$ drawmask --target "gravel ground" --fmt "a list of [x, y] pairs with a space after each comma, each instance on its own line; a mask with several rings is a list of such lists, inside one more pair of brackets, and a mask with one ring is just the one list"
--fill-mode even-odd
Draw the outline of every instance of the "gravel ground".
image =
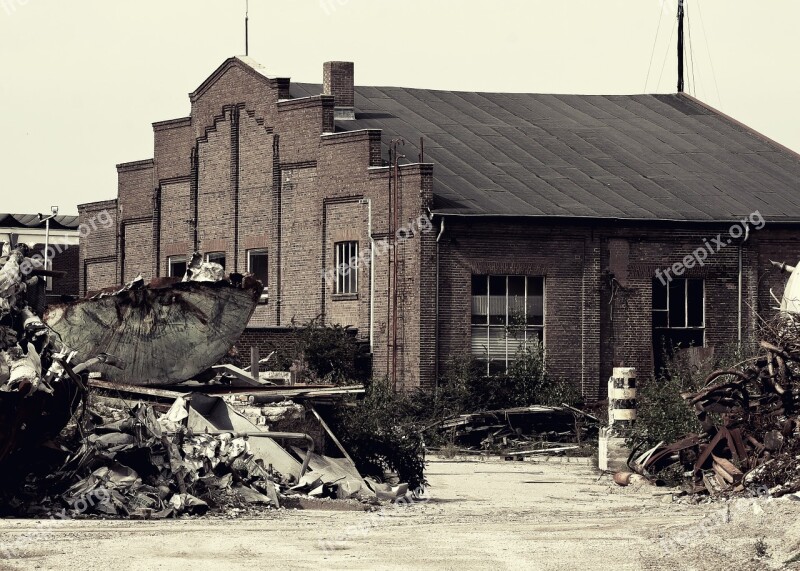
[[[271, 568], [278, 569], [481, 569], [703, 569], [800, 569], [800, 564], [786, 562], [800, 552], [800, 501], [756, 499], [700, 505], [677, 503], [665, 490], [649, 487], [616, 488], [609, 476], [601, 476], [582, 459], [520, 462], [433, 460], [429, 464], [430, 500], [404, 507], [390, 506], [376, 512], [313, 510], [274, 510], [257, 519], [194, 518], [173, 521], [23, 520], [0, 520], [0, 569], [53, 569], [64, 570], [125, 569], [173, 569], [214, 570]], [[763, 557], [757, 557], [757, 544], [762, 537]]]

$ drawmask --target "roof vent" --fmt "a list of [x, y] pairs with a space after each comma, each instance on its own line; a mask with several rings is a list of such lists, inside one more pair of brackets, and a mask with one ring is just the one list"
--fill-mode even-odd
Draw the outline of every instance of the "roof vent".
[[323, 63], [323, 94], [334, 96], [335, 103], [334, 112], [334, 118], [337, 120], [355, 120], [354, 103], [354, 62], [333, 61]]

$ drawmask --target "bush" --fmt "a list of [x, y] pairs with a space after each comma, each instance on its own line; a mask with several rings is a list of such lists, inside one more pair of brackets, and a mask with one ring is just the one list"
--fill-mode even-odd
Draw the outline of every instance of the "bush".
[[546, 372], [542, 345], [536, 341], [519, 353], [506, 374], [491, 376], [485, 375], [485, 365], [472, 358], [461, 358], [454, 361], [440, 380], [439, 387], [429, 400], [427, 408], [431, 411], [431, 418], [444, 418], [464, 413], [534, 405], [559, 406], [565, 403], [575, 407], [583, 403], [579, 390], [566, 380], [552, 378]]
[[339, 384], [362, 383], [371, 375], [371, 363], [368, 356], [368, 346], [356, 339], [353, 331], [340, 325], [326, 326], [320, 325], [315, 318], [301, 326], [293, 326], [291, 349], [277, 352], [273, 362], [274, 367], [287, 371], [294, 363], [299, 364], [299, 377], [301, 381], [329, 384]]
[[687, 403], [681, 395], [698, 391], [704, 386], [706, 377], [716, 369], [727, 368], [741, 361], [741, 351], [736, 345], [715, 350], [713, 356], [701, 362], [694, 358], [689, 351], [673, 348], [669, 355], [664, 355], [664, 365], [658, 375], [640, 380], [637, 392], [638, 410], [631, 440], [638, 443], [643, 441], [652, 447], [662, 441], [670, 443], [687, 434], [699, 432], [701, 428], [694, 410]]
[[425, 447], [419, 424], [415, 420], [414, 408], [406, 395], [395, 393], [386, 379], [374, 380], [366, 386], [364, 399], [338, 408], [334, 422], [335, 431], [362, 474], [382, 480], [385, 471], [396, 471], [400, 479], [414, 489], [426, 483], [424, 475], [424, 457]]

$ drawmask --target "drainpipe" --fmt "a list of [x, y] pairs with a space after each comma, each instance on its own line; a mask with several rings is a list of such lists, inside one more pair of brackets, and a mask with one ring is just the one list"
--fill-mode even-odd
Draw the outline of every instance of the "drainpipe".
[[742, 258], [743, 244], [749, 239], [749, 226], [746, 221], [744, 224], [745, 232], [743, 240], [739, 243], [738, 250], [738, 343], [741, 348], [742, 343], [743, 321], [742, 323], [743, 289], [743, 265]]
[[364, 198], [359, 202], [368, 204], [368, 233], [370, 241], [370, 302], [369, 325], [369, 335], [370, 353], [372, 356], [374, 349], [374, 303], [375, 281], [375, 272], [374, 268], [375, 256], [375, 243], [372, 228], [372, 207], [370, 198]]
[[435, 308], [435, 379], [436, 387], [438, 390], [439, 374], [439, 288], [439, 280], [440, 276], [439, 261], [439, 243], [445, 229], [445, 218], [443, 216], [441, 220], [440, 230], [436, 239], [436, 285]]

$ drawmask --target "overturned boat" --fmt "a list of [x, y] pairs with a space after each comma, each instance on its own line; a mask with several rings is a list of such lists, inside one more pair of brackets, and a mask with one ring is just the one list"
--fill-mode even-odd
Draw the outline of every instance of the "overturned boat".
[[170, 385], [191, 379], [209, 369], [227, 353], [242, 334], [260, 299], [263, 287], [256, 279], [238, 274], [224, 275], [223, 267], [213, 263], [202, 263], [196, 254], [182, 282], [167, 278], [157, 279], [146, 285], [140, 277], [117, 291], [106, 291], [87, 299], [50, 306], [42, 319], [58, 336], [64, 345], [77, 353], [76, 360], [80, 362], [101, 354], [113, 355], [121, 364], [119, 368], [101, 363], [95, 368], [105, 380], [139, 386]]

